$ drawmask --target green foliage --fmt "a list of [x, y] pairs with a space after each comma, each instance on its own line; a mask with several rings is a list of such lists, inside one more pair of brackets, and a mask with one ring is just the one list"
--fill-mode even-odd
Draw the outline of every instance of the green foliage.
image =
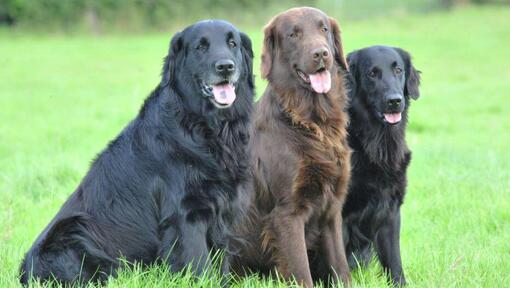
[[[218, 15], [228, 15], [235, 11], [240, 14], [251, 9], [256, 11], [268, 6], [272, 1], [266, 0], [251, 1], [247, 0], [120, 0], [0, 0], [0, 24], [7, 23], [3, 18], [8, 17], [13, 19], [14, 24], [33, 29], [60, 29], [67, 31], [83, 27], [99, 32], [102, 27], [114, 27], [124, 30], [137, 30], [145, 28], [160, 28], [201, 16], [206, 17]], [[287, 0], [275, 3], [281, 6], [283, 2], [289, 5], [311, 5], [314, 0]]]
[[17, 22], [25, 22], [30, 23], [35, 26], [40, 25], [50, 25], [58, 20], [61, 25], [68, 25], [72, 23], [72, 21], [80, 16], [83, 4], [82, 1], [78, 1], [70, 0], [72, 1], [49, 0], [38, 1], [22, 0], [3, 0], [1, 11], [5, 11], [7, 13]]
[[[402, 213], [402, 259], [410, 287], [507, 287], [510, 282], [510, 251], [508, 242], [510, 238], [510, 125], [509, 83], [510, 9], [495, 7], [477, 7], [423, 15], [403, 15], [359, 21], [342, 21], [343, 40], [346, 52], [369, 45], [382, 44], [401, 46], [412, 53], [417, 68], [423, 72], [421, 98], [412, 103], [407, 140], [414, 154], [409, 173], [409, 187]], [[88, 168], [90, 161], [136, 114], [144, 99], [159, 81], [162, 59], [168, 48], [170, 33], [159, 33], [130, 36], [113, 35], [100, 37], [83, 36], [21, 35], [0, 29], [0, 287], [18, 287], [17, 272], [23, 255], [79, 183]], [[188, 274], [170, 274], [165, 267], [151, 267], [147, 270], [137, 266], [125, 268], [118, 278], [109, 280], [106, 287], [220, 287], [218, 276], [209, 276], [196, 280]], [[354, 287], [388, 287], [375, 261], [369, 268], [353, 272]], [[256, 58], [255, 69], [258, 96], [263, 92], [266, 83], [260, 79], [259, 69], [262, 40], [261, 26], [253, 25], [245, 30], [253, 40]], [[281, 282], [255, 276], [232, 283], [231, 287], [287, 287]]]
[[264, 23], [274, 11], [280, 11], [297, 6], [313, 6], [322, 9], [332, 15], [340, 16], [344, 19], [373, 17], [379, 15], [401, 15], [410, 12], [434, 10], [471, 2], [479, 4], [488, 3], [510, 3], [510, 0], [390, 0], [386, 1], [370, 0], [261, 0], [255, 1], [251, 0], [0, 0], [0, 25], [9, 25], [38, 31], [62, 31], [66, 32], [85, 31], [97, 34], [112, 30], [123, 31], [166, 30], [170, 27], [180, 26], [184, 23], [190, 23], [203, 18], [225, 18], [237, 23]]

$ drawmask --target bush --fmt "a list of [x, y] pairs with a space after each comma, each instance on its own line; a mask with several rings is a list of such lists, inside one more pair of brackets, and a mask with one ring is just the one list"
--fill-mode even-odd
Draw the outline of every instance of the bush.
[[134, 31], [146, 29], [168, 29], [170, 25], [185, 23], [204, 18], [219, 18], [226, 17], [233, 20], [257, 22], [268, 20], [270, 15], [285, 8], [304, 5], [320, 7], [329, 11], [328, 7], [342, 7], [349, 8], [349, 15], [355, 15], [357, 10], [362, 10], [361, 15], [371, 15], [384, 13], [397, 7], [406, 10], [430, 10], [430, 7], [448, 7], [463, 3], [471, 2], [476, 3], [495, 2], [502, 3], [510, 0], [414, 0], [410, 1], [394, 0], [381, 2], [376, 0], [282, 0], [277, 1], [273, 0], [0, 0], [0, 25], [27, 27], [31, 29], [48, 30], [73, 30], [80, 29], [99, 33], [107, 29]]
[[[248, 0], [46, 0], [0, 0], [0, 25], [19, 25], [34, 28], [53, 29], [57, 28], [67, 30], [83, 26], [97, 32], [103, 27], [124, 27], [128, 29], [155, 28], [192, 17], [197, 14], [208, 15], [221, 11], [228, 13], [234, 10], [244, 10], [267, 6], [270, 0], [260, 0], [256, 1]], [[294, 3], [309, 3], [314, 1], [294, 1]]]

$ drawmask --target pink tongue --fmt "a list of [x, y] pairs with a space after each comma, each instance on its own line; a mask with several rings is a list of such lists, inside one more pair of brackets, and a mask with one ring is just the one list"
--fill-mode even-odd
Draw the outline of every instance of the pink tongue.
[[329, 71], [325, 69], [325, 71], [318, 73], [314, 74], [310, 74], [309, 76], [312, 88], [315, 92], [320, 93], [326, 93], [330, 90], [331, 86], [331, 76]]
[[401, 113], [390, 113], [386, 114], [385, 112], [384, 116], [387, 122], [391, 124], [393, 124], [398, 123], [401, 119]]
[[222, 85], [213, 85], [213, 93], [215, 101], [219, 103], [224, 105], [228, 105], [232, 104], [235, 100], [236, 99], [235, 88], [232, 84], [226, 84]]

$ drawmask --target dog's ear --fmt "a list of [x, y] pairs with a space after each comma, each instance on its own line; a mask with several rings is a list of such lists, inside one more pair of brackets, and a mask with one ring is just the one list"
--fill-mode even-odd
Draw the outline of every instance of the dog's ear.
[[254, 87], [253, 78], [253, 56], [252, 43], [250, 38], [245, 33], [241, 32], [240, 31], [241, 45], [241, 50], [243, 58], [244, 65], [243, 66], [245, 70], [245, 72], [248, 78], [249, 83], [252, 88]]
[[179, 54], [182, 49], [183, 44], [182, 37], [182, 31], [175, 34], [170, 43], [168, 54], [164, 60], [164, 65], [162, 74], [162, 78], [160, 86], [165, 87], [174, 82], [176, 61]]
[[405, 71], [406, 83], [404, 91], [405, 95], [410, 97], [415, 100], [419, 98], [420, 94], [419, 88], [420, 82], [420, 72], [414, 67], [412, 63], [411, 56], [408, 52], [400, 48], [392, 48], [401, 56], [405, 64]]
[[272, 67], [272, 63], [274, 59], [276, 51], [276, 47], [277, 43], [276, 44], [275, 25], [275, 20], [274, 18], [264, 27], [264, 36], [262, 52], [261, 61], [261, 77], [266, 80], [271, 71]]
[[76, 241], [74, 237], [79, 232], [82, 221], [87, 217], [83, 214], [76, 214], [65, 218], [60, 219], [53, 224], [47, 232], [40, 244], [39, 248], [41, 252], [51, 251], [54, 249], [61, 249], [67, 245]]
[[349, 69], [348, 71], [347, 84], [349, 91], [348, 95], [351, 97], [355, 95], [357, 93], [358, 73], [358, 53], [359, 52], [355, 51], [350, 53], [347, 56], [347, 61]]
[[332, 37], [334, 42], [335, 56], [335, 60], [344, 70], [345, 71], [349, 71], [348, 65], [346, 60], [344, 56], [342, 40], [341, 39], [341, 32], [339, 26], [337, 22], [334, 18], [330, 17], [329, 20], [331, 28]]

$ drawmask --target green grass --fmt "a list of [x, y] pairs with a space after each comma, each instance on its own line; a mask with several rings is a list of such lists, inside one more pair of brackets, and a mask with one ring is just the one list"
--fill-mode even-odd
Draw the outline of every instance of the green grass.
[[[410, 287], [504, 287], [510, 284], [510, 103], [508, 94], [510, 90], [510, 9], [502, 7], [473, 7], [447, 13], [387, 18], [343, 23], [344, 48], [348, 51], [374, 44], [386, 44], [404, 47], [414, 55], [415, 64], [422, 72], [422, 96], [411, 107], [408, 141], [413, 153], [407, 198], [403, 208], [402, 239], [402, 258]], [[17, 286], [18, 267], [24, 253], [77, 185], [87, 170], [91, 160], [136, 114], [143, 100], [158, 82], [163, 57], [171, 35], [107, 36], [99, 38], [80, 36], [65, 38], [60, 36], [16, 35], [1, 31], [0, 39], [0, 287]], [[162, 266], [145, 270], [135, 267], [109, 282], [109, 287], [175, 287], [192, 285], [189, 274], [171, 276]], [[354, 272], [355, 286], [384, 287], [385, 282], [375, 262], [369, 269]], [[251, 278], [234, 283], [232, 287], [285, 287], [281, 282]], [[261, 27], [256, 27], [247, 31], [252, 36], [256, 55], [260, 55]], [[219, 281], [216, 275], [195, 281], [194, 286], [216, 287]], [[257, 76], [258, 94], [266, 85]], [[255, 73], [259, 76], [257, 56]]]

